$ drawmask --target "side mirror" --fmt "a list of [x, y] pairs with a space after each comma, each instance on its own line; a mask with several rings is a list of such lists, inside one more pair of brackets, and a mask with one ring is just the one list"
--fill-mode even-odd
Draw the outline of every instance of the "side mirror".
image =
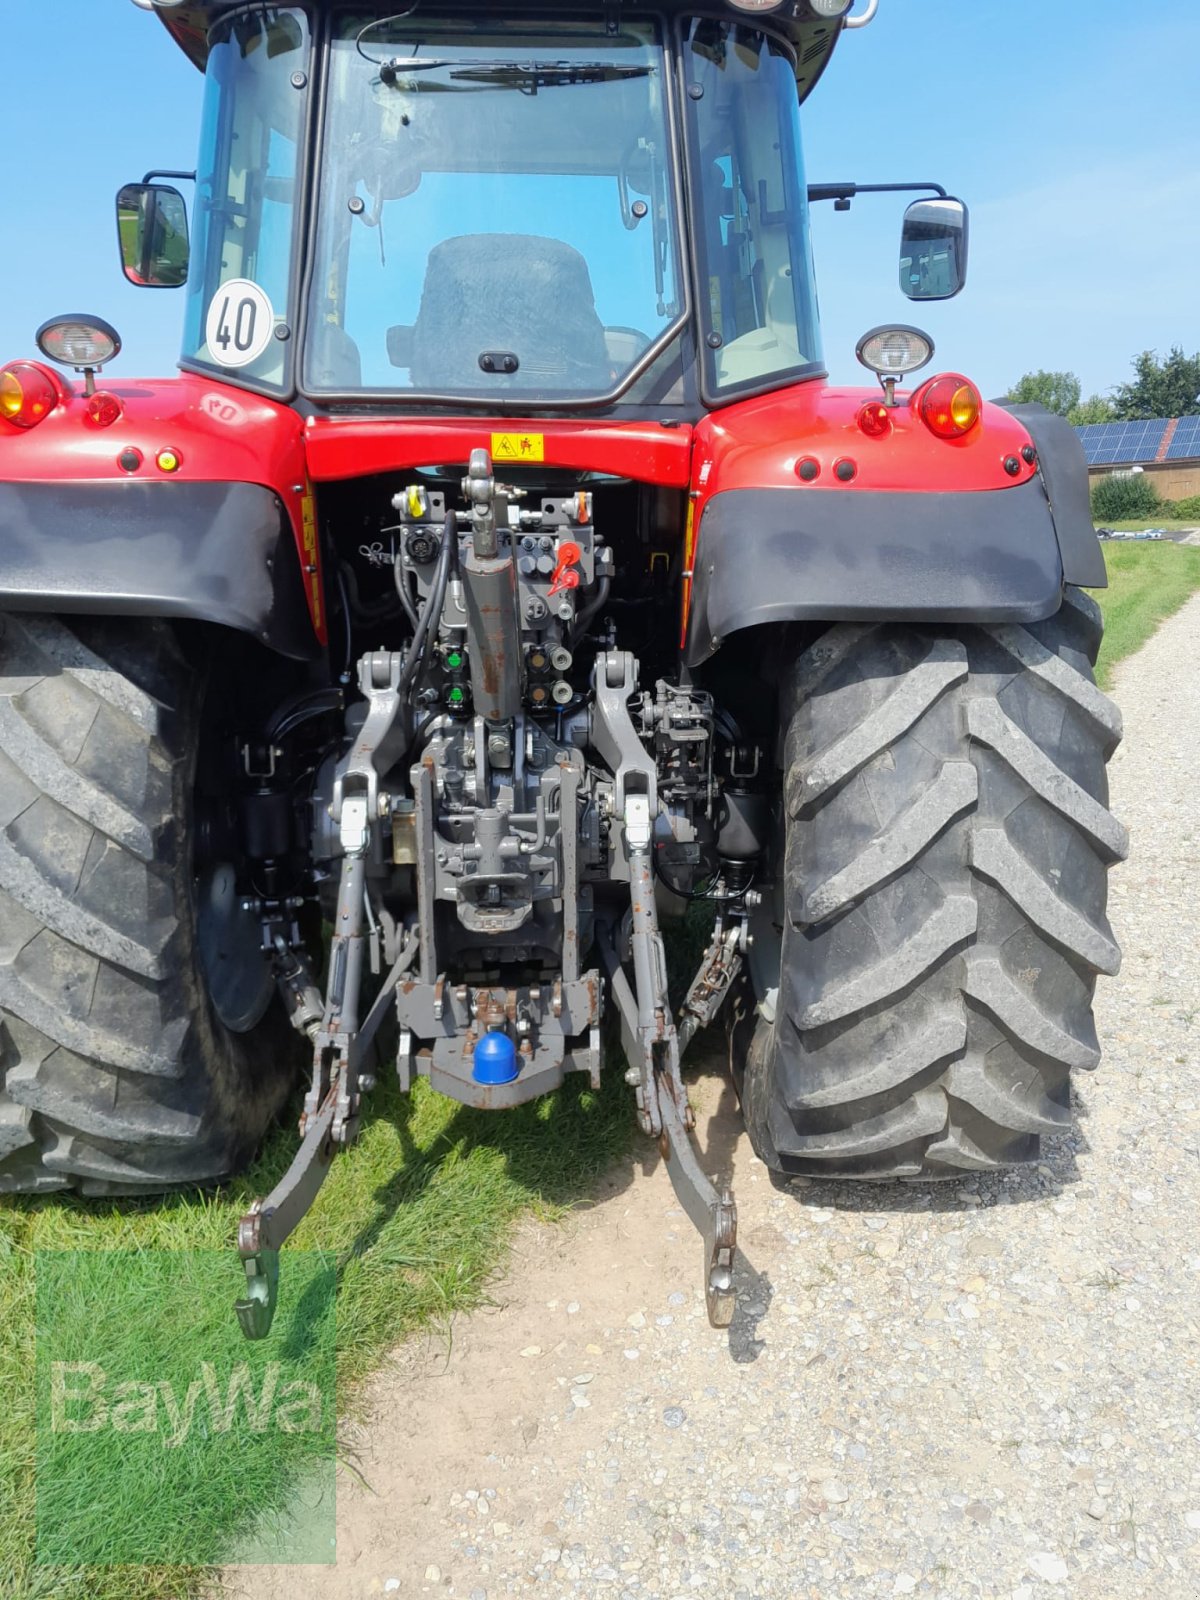
[[180, 287], [188, 280], [189, 242], [186, 206], [181, 194], [174, 187], [136, 182], [119, 190], [116, 203], [119, 241], [123, 271], [128, 281], [139, 287]]
[[947, 197], [918, 200], [909, 206], [904, 215], [900, 253], [899, 286], [904, 295], [915, 302], [948, 299], [958, 294], [965, 284], [968, 247], [968, 212], [961, 200]]

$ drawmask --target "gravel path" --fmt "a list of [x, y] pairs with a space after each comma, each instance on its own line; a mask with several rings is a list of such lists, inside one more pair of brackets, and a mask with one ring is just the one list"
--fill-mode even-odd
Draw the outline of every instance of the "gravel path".
[[1106, 1060], [1079, 1088], [1079, 1132], [1051, 1147], [1037, 1171], [945, 1187], [800, 1185], [780, 1194], [740, 1137], [731, 1095], [708, 1073], [696, 1085], [714, 1155], [733, 1167], [744, 1248], [752, 1270], [730, 1335], [709, 1331], [698, 1292], [700, 1251], [660, 1168], [624, 1173], [564, 1230], [525, 1229], [494, 1309], [457, 1324], [452, 1343], [410, 1346], [371, 1388], [369, 1421], [350, 1443], [369, 1492], [347, 1473], [340, 1484], [337, 1569], [231, 1570], [230, 1587], [253, 1598], [417, 1595], [756, 1600], [907, 1595], [1000, 1600], [1190, 1600], [1200, 1593], [1200, 915], [1194, 887], [1200, 860], [1200, 597], [1122, 668], [1116, 685], [1127, 733], [1112, 769], [1115, 811], [1133, 831], [1133, 856], [1113, 877], [1113, 922], [1126, 953], [1123, 975], [1100, 986], [1098, 1017]]

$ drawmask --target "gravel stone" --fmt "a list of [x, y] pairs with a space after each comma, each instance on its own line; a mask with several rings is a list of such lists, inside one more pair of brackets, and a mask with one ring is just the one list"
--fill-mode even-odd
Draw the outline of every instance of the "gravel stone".
[[1058, 1555], [1048, 1552], [1039, 1552], [1029, 1558], [1027, 1565], [1030, 1574], [1046, 1583], [1061, 1583], [1068, 1578], [1068, 1568], [1066, 1562]]

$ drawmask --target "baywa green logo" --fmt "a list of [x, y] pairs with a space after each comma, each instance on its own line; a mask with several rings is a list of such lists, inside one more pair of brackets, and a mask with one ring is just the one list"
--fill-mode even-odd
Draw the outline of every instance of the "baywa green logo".
[[231, 1252], [40, 1252], [37, 1258], [37, 1559], [39, 1564], [70, 1565], [332, 1562], [335, 1558], [335, 1270], [328, 1256], [291, 1252], [288, 1263], [288, 1293], [268, 1340], [247, 1344], [232, 1313], [241, 1271]]
[[164, 1448], [178, 1448], [188, 1439], [197, 1423], [197, 1405], [203, 1395], [208, 1414], [206, 1434], [230, 1433], [241, 1401], [247, 1428], [258, 1435], [274, 1426], [286, 1432], [320, 1432], [323, 1412], [321, 1390], [315, 1382], [294, 1379], [281, 1383], [282, 1362], [268, 1362], [258, 1392], [248, 1362], [235, 1367], [224, 1385], [214, 1363], [200, 1362], [200, 1374], [181, 1397], [170, 1378], [153, 1382], [130, 1380], [110, 1385], [108, 1373], [96, 1362], [51, 1362], [51, 1428], [54, 1433], [93, 1432], [110, 1426], [117, 1433], [162, 1433]]

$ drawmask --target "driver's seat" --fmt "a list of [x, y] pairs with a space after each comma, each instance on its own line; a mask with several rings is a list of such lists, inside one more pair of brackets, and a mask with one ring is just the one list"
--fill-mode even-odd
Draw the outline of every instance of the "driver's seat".
[[[431, 249], [413, 338], [410, 377], [417, 390], [494, 390], [606, 392], [616, 382], [586, 260], [578, 250], [560, 240], [528, 235], [480, 234], [449, 238]], [[513, 376], [481, 369], [480, 356], [514, 354], [520, 365]]]

